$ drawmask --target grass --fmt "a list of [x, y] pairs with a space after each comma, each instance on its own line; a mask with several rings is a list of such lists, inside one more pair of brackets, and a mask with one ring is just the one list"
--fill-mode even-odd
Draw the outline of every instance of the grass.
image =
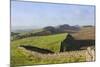
[[[33, 65], [40, 64], [48, 64], [57, 63], [61, 63], [76, 62], [85, 61], [84, 51], [73, 51], [69, 52], [59, 53], [60, 47], [61, 40], [62, 42], [65, 38], [67, 34], [65, 33], [62, 34], [57, 34], [53, 35], [43, 36], [30, 37], [26, 38], [13, 41], [11, 41], [11, 67], [13, 67], [23, 65], [31, 65], [35, 64]], [[35, 52], [31, 52], [24, 49], [20, 49], [19, 46], [21, 45], [28, 45], [35, 46], [41, 48], [47, 49], [52, 51], [56, 53], [53, 54], [42, 54]]]
[[42, 48], [45, 48], [55, 52], [58, 52], [60, 48], [60, 44], [62, 40], [63, 41], [65, 38], [67, 34], [65, 32], [64, 34], [60, 34], [52, 35], [44, 36], [30, 37], [22, 39], [16, 40], [17, 41], [12, 41], [11, 44], [13, 48], [15, 47], [19, 47], [19, 45], [30, 45]]
[[82, 27], [80, 31], [76, 33], [73, 34], [73, 36], [75, 39], [82, 40], [87, 40], [85, 39], [90, 40], [95, 40], [95, 27]]

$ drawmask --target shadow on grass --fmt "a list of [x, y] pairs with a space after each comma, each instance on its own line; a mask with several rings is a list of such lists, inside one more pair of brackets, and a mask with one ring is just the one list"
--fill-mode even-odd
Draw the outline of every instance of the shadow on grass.
[[33, 51], [45, 54], [51, 53], [55, 53], [54, 52], [47, 49], [39, 48], [34, 46], [26, 45], [20, 45], [20, 47], [22, 47], [26, 49], [27, 50]]

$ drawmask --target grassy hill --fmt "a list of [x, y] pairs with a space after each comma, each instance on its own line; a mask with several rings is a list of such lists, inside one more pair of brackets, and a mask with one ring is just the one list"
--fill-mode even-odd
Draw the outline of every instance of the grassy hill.
[[75, 39], [80, 39], [78, 40], [85, 39], [90, 39], [94, 40], [95, 38], [95, 27], [91, 27], [85, 26], [86, 27], [81, 27], [81, 30], [76, 33], [72, 34]]
[[31, 37], [26, 38], [17, 40], [16, 41], [12, 41], [11, 44], [12, 46], [17, 47], [21, 45], [30, 45], [42, 48], [45, 48], [55, 52], [58, 52], [59, 50], [60, 45], [61, 41], [63, 41], [65, 38], [67, 34], [65, 33], [61, 34], [58, 34], [45, 36], [41, 36]]
[[[59, 53], [60, 49], [61, 40], [62, 42], [65, 38], [67, 34], [65, 33], [61, 33], [63, 34], [57, 34], [53, 35], [43, 36], [30, 37], [16, 40], [15, 41], [11, 41], [11, 58], [12, 56], [11, 61], [11, 66], [14, 67], [17, 65], [17, 66], [21, 65], [25, 65], [38, 64], [44, 64], [57, 63], [72, 62], [85, 61], [85, 56], [82, 56], [84, 55], [79, 53], [84, 53], [84, 51], [81, 52], [79, 51], [76, 52], [76, 51], [64, 53]], [[25, 49], [20, 49], [20, 45], [24, 45], [33, 46], [40, 48], [43, 48], [54, 52], [54, 54], [43, 54], [36, 52], [29, 51]], [[77, 56], [74, 56], [75, 55]]]

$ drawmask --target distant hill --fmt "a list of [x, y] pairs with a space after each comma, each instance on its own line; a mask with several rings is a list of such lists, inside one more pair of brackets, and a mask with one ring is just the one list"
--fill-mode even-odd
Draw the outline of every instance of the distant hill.
[[76, 26], [71, 26], [67, 24], [62, 24], [64, 25], [54, 26], [49, 26], [39, 29], [27, 29], [21, 30], [23, 29], [19, 30], [16, 30], [10, 34], [13, 36], [14, 34], [14, 37], [12, 38], [16, 39], [20, 39], [33, 36], [40, 36], [51, 35], [55, 34], [66, 33], [73, 34], [79, 32], [81, 29], [86, 28], [91, 28], [95, 26], [88, 25], [82, 26], [74, 25]]
[[74, 33], [79, 31], [80, 30], [80, 26], [76, 25], [75, 26], [71, 26], [67, 24], [63, 24], [65, 25], [53, 26], [48, 26], [43, 28], [43, 31], [35, 33], [35, 35], [48, 35], [52, 34], [65, 33]]

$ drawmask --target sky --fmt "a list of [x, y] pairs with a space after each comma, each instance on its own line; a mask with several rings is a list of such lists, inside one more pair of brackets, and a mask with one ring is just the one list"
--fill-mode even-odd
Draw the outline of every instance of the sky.
[[91, 5], [79, 5], [63, 4], [58, 4], [48, 3], [32, 2], [27, 2], [15, 1], [11, 1], [11, 26], [15, 27], [18, 26], [31, 26], [29, 27], [33, 26], [35, 28], [41, 28], [47, 26], [55, 26], [64, 24], [75, 25], [94, 25], [95, 23], [95, 6]]

